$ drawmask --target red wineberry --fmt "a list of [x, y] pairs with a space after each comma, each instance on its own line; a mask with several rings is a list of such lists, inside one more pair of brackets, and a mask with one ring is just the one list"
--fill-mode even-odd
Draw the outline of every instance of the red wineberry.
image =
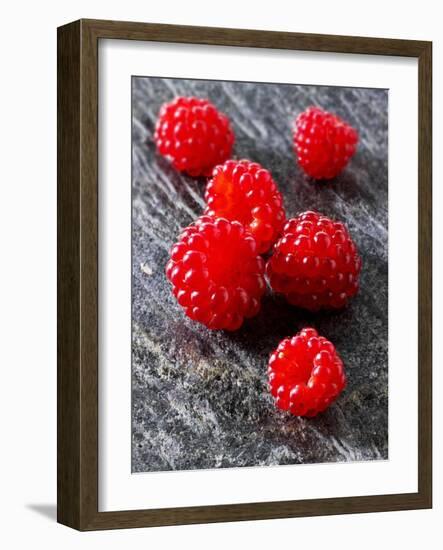
[[187, 173], [192, 176], [209, 176], [216, 165], [226, 160], [231, 154], [235, 137], [228, 118], [215, 107], [209, 100], [192, 97], [178, 97], [171, 102], [165, 104], [161, 107], [156, 125], [154, 137], [158, 150], [161, 154], [169, 158], [176, 169]]
[[268, 366], [268, 380], [271, 393], [275, 399], [276, 406], [284, 411], [289, 410], [293, 415], [311, 417], [325, 410], [338, 396], [346, 386], [346, 377], [342, 361], [331, 342], [318, 334], [316, 330], [311, 328], [305, 328], [293, 337], [282, 340], [275, 351], [271, 354]]
[[166, 275], [172, 284], [174, 296], [188, 317], [203, 324], [211, 329], [237, 330], [242, 324], [244, 319], [255, 316], [260, 308], [260, 301], [266, 287], [264, 276], [264, 261], [257, 253], [256, 241], [240, 222], [232, 222], [225, 219], [203, 216], [183, 231], [177, 243], [172, 247], [169, 260], [166, 266]]
[[260, 164], [246, 160], [235, 161], [229, 160], [214, 169], [212, 178], [207, 185], [205, 197], [207, 204], [205, 214], [212, 216], [221, 216], [227, 219], [238, 221], [246, 227], [257, 241], [258, 253], [264, 253], [272, 246], [282, 229], [285, 219], [282, 197], [269, 171], [263, 168]]
[[297, 117], [293, 132], [294, 148], [298, 162], [304, 171], [310, 176], [316, 179], [331, 179], [338, 175], [348, 163], [356, 151], [358, 140], [358, 135], [357, 131], [338, 117], [318, 107], [310, 107]]
[[314, 311], [324, 308], [340, 308], [346, 305], [348, 299], [355, 295], [359, 288], [359, 276], [361, 269], [361, 260], [355, 244], [343, 223], [334, 221], [318, 213], [308, 211], [286, 222], [281, 237], [274, 246], [273, 253], [267, 264], [267, 274], [273, 290], [284, 295], [291, 304]]

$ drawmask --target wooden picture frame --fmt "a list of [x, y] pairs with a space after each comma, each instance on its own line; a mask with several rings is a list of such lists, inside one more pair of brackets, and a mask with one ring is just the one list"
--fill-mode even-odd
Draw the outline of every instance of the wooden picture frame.
[[[58, 28], [58, 507], [58, 522], [80, 530], [91, 530], [294, 517], [428, 508], [432, 507], [432, 375], [431, 371], [432, 263], [432, 189], [432, 46], [431, 42], [340, 36], [307, 34], [91, 20], [80, 20]], [[99, 39], [116, 39], [312, 51], [418, 58], [419, 76], [419, 172], [419, 281], [418, 434], [418, 492], [414, 493], [288, 501], [110, 512], [98, 512], [98, 186], [98, 43]]]

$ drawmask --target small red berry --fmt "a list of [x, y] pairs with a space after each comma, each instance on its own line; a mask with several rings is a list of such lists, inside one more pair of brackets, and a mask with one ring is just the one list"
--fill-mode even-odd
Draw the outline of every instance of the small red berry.
[[342, 171], [356, 151], [358, 140], [358, 132], [338, 117], [317, 107], [310, 107], [296, 117], [293, 133], [294, 148], [299, 164], [308, 175], [316, 179], [332, 179]]
[[296, 416], [312, 417], [325, 410], [338, 396], [346, 386], [346, 377], [342, 361], [337, 353], [333, 344], [325, 338], [319, 335], [315, 329], [305, 328], [299, 332], [296, 336], [282, 340], [275, 351], [271, 354], [268, 366], [268, 380], [271, 393], [276, 400], [276, 406], [283, 410], [288, 410]]
[[361, 261], [356, 246], [343, 223], [334, 221], [318, 213], [308, 211], [286, 222], [281, 237], [274, 246], [273, 254], [268, 261], [266, 269], [273, 290], [284, 295], [291, 304], [313, 311], [323, 308], [340, 308], [346, 305], [348, 299], [356, 294], [359, 288], [359, 276], [361, 269]]
[[212, 216], [221, 216], [227, 219], [240, 222], [247, 228], [257, 241], [257, 250], [260, 254], [266, 252], [277, 239], [285, 220], [282, 197], [269, 171], [263, 168], [260, 164], [244, 160], [237, 161], [229, 160], [222, 165], [215, 167], [212, 178], [207, 185], [205, 197], [207, 204], [205, 214]]
[[192, 97], [178, 97], [171, 102], [165, 104], [161, 107], [156, 125], [154, 138], [159, 152], [170, 159], [175, 168], [192, 176], [209, 176], [216, 165], [226, 160], [231, 154], [235, 138], [228, 118], [215, 107], [209, 100]]
[[264, 261], [258, 254], [255, 240], [251, 235], [239, 222], [232, 222], [225, 219], [203, 216], [183, 230], [178, 241], [171, 249], [170, 258], [166, 266], [166, 275], [172, 284], [174, 295], [188, 317], [203, 324], [211, 329], [237, 330], [242, 324], [244, 319], [255, 316], [260, 308], [260, 301], [266, 287], [264, 276]]

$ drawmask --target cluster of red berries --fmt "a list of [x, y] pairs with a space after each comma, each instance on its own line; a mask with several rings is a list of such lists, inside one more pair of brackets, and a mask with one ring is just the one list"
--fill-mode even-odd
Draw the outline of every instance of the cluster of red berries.
[[[192, 176], [209, 176], [216, 165], [222, 163], [230, 157], [235, 139], [228, 117], [219, 111], [209, 100], [192, 97], [179, 97], [163, 105], [160, 110], [154, 136], [158, 151], [169, 159], [177, 170], [185, 172]], [[358, 132], [339, 117], [318, 107], [309, 107], [296, 118], [293, 130], [294, 151], [299, 164], [306, 174], [317, 180], [330, 179], [336, 177], [345, 167], [356, 151], [358, 140]]]
[[[166, 274], [173, 287], [173, 294], [187, 316], [211, 329], [232, 331], [239, 329], [245, 318], [253, 317], [259, 312], [261, 298], [266, 289], [265, 273], [272, 289], [286, 297], [291, 304], [314, 311], [324, 308], [341, 308], [357, 293], [361, 261], [354, 243], [345, 225], [314, 212], [306, 212], [293, 219], [286, 220], [282, 197], [270, 172], [257, 163], [246, 160], [229, 160], [235, 138], [229, 120], [208, 101], [195, 98], [178, 98], [161, 108], [155, 131], [155, 138], [159, 152], [169, 158], [176, 168], [193, 176], [212, 175], [205, 192], [206, 207], [202, 216], [182, 231], [177, 242], [173, 245], [166, 268]], [[271, 357], [268, 371], [270, 388], [278, 407], [298, 416], [312, 416], [324, 410], [339, 394], [346, 384], [343, 365], [332, 343], [317, 334], [314, 329], [304, 329], [297, 335], [282, 341]], [[297, 118], [294, 133], [294, 143], [300, 165], [311, 176], [317, 178], [331, 178], [341, 171], [355, 151], [358, 138], [357, 132], [335, 116], [316, 108], [310, 108]], [[260, 255], [273, 250], [266, 264]]]

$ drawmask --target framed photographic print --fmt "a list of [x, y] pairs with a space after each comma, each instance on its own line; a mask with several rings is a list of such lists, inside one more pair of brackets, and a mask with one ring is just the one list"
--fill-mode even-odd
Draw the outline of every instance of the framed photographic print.
[[79, 530], [122, 528], [428, 508], [432, 505], [431, 243], [432, 69], [431, 42], [86, 20], [58, 28], [58, 521]]

